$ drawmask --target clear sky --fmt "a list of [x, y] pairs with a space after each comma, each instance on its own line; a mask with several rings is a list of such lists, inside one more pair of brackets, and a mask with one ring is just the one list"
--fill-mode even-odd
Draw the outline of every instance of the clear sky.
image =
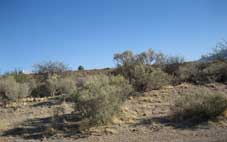
[[114, 63], [112, 58], [114, 53], [121, 52], [125, 50], [131, 50], [135, 52], [140, 52], [150, 48], [171, 55], [179, 55], [184, 56], [188, 60], [194, 60], [199, 58], [201, 54], [206, 53], [214, 47], [217, 42], [223, 39], [227, 39], [227, 0], [0, 0], [0, 73], [18, 68], [30, 71], [33, 64], [49, 60], [58, 61], [62, 61], [69, 65], [72, 69], [76, 69], [78, 65], [82, 65], [88, 69], [94, 68], [113, 67]]

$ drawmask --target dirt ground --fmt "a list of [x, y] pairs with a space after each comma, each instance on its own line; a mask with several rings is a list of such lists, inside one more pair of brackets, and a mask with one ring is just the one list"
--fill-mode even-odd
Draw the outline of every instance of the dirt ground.
[[113, 117], [113, 124], [108, 124], [110, 125], [94, 128], [90, 128], [88, 133], [83, 131], [80, 124], [84, 123], [84, 128], [86, 125], [86, 121], [80, 119], [73, 110], [74, 104], [71, 102], [64, 102], [57, 98], [51, 98], [37, 102], [25, 102], [21, 105], [16, 107], [0, 108], [0, 142], [38, 142], [42, 141], [49, 142], [123, 142], [227, 142], [227, 123], [226, 118], [222, 117], [216, 122], [203, 122], [202, 124], [194, 125], [177, 124], [168, 120], [171, 115], [170, 109], [175, 99], [179, 96], [179, 92], [189, 92], [197, 88], [202, 87], [209, 89], [211, 91], [218, 91], [227, 94], [227, 85], [217, 84], [212, 84], [205, 86], [195, 86], [188, 84], [183, 84], [173, 87], [171, 86], [167, 86], [160, 90], [156, 90], [142, 94], [138, 96], [130, 97], [122, 107], [122, 110], [119, 117]]

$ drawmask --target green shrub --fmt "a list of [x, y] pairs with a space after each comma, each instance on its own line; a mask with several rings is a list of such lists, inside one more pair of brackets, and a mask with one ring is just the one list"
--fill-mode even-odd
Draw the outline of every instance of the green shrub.
[[51, 91], [46, 84], [47, 83], [40, 83], [32, 90], [31, 95], [33, 97], [46, 97], [51, 96]]
[[170, 84], [171, 80], [171, 77], [167, 74], [165, 73], [160, 69], [159, 68], [147, 67], [143, 65], [135, 65], [131, 70], [131, 75], [132, 83], [135, 88], [140, 91], [149, 91], [155, 89], [159, 89], [163, 86]]
[[94, 76], [90, 76], [83, 84], [74, 95], [75, 97], [76, 105], [75, 109], [80, 112], [83, 117], [88, 118], [89, 121], [91, 125], [99, 125], [104, 124], [110, 121], [113, 115], [117, 113], [121, 105], [127, 97], [132, 91], [132, 88], [125, 79], [121, 76], [109, 77], [105, 75], [96, 75]]
[[54, 77], [56, 78], [51, 78], [47, 80], [47, 87], [48, 87], [50, 91], [52, 96], [64, 94], [64, 93], [67, 94], [72, 94], [75, 90], [76, 92], [76, 85], [75, 81], [71, 80], [73, 79], [67, 78], [60, 78]]
[[181, 82], [190, 82], [198, 84], [203, 84], [217, 82], [226, 83], [227, 79], [227, 63], [222, 61], [215, 61], [213, 62], [202, 63], [198, 62], [188, 63], [184, 65], [180, 66], [180, 67], [177, 73], [178, 78], [180, 81]]
[[84, 68], [81, 64], [78, 68], [79, 72], [80, 71], [84, 70]]
[[[76, 91], [76, 82], [74, 81], [70, 78], [62, 78], [58, 76], [52, 75], [50, 78], [45, 81], [38, 84], [33, 90], [31, 94], [31, 96], [36, 97], [45, 97], [58, 95], [67, 94], [73, 94], [74, 91]], [[31, 85], [33, 84], [31, 83], [30, 83]]]
[[0, 94], [2, 97], [3, 98], [7, 99], [9, 101], [15, 101], [19, 99], [20, 98], [27, 97], [29, 94], [29, 88], [28, 84], [24, 83], [17, 83], [13, 77], [8, 77], [0, 79]]
[[25, 83], [29, 81], [30, 79], [29, 75], [24, 74], [23, 71], [15, 69], [14, 71], [8, 72], [3, 75], [5, 77], [9, 77], [9, 76], [13, 77], [16, 81], [17, 82], [21, 83]]
[[57, 73], [61, 73], [67, 70], [68, 68], [69, 67], [62, 62], [54, 61], [56, 62], [51, 61], [47, 61], [49, 62], [46, 62], [38, 64], [33, 65], [34, 70], [32, 70], [36, 73], [43, 74], [52, 74], [50, 75]]
[[[148, 51], [135, 55], [130, 51], [126, 51], [122, 53], [114, 55], [114, 59], [117, 63], [117, 69], [115, 70], [116, 74], [120, 74], [124, 76], [134, 87], [137, 91], [149, 91], [154, 89], [158, 89], [165, 85], [169, 84], [171, 81], [171, 77], [160, 69], [159, 66], [161, 66], [161, 63], [166, 64], [167, 60], [168, 59], [168, 63], [174, 63], [176, 62], [180, 64], [182, 62], [181, 58], [169, 58], [166, 59], [166, 57], [164, 54], [160, 53], [157, 54], [152, 51], [154, 50], [149, 49]], [[152, 66], [154, 62], [155, 66]]]
[[181, 82], [193, 82], [195, 83], [199, 81], [201, 79], [199, 79], [201, 75], [200, 76], [201, 72], [200, 74], [201, 70], [200, 71], [199, 67], [198, 63], [188, 63], [184, 65], [181, 65], [179, 68], [179, 69], [177, 73], [178, 81]]
[[181, 94], [181, 97], [175, 102], [175, 106], [172, 109], [174, 113], [174, 119], [177, 121], [181, 121], [196, 122], [196, 123], [208, 120], [214, 118], [215, 118], [223, 113], [227, 108], [227, 100], [225, 95], [219, 94], [214, 94], [203, 90], [198, 91], [198, 90], [191, 94]]
[[217, 62], [213, 62], [208, 65], [203, 71], [203, 73], [207, 78], [205, 79], [209, 81], [207, 82], [220, 82], [225, 83], [227, 80], [227, 64], [226, 62], [218, 61]]
[[217, 60], [222, 61], [226, 61], [227, 59], [227, 41], [224, 40], [224, 41], [218, 43], [216, 47], [217, 48], [214, 48], [212, 52], [206, 55], [203, 55], [200, 60], [205, 62], [210, 61], [215, 61]]
[[166, 73], [161, 70], [162, 69], [156, 68], [158, 69], [153, 69], [149, 74], [148, 72], [144, 78], [144, 82], [146, 83], [146, 90], [148, 90], [159, 89], [164, 86], [167, 85], [169, 85], [171, 83], [172, 79], [172, 77]]
[[162, 86], [170, 84], [172, 80], [172, 77], [166, 73], [164, 72], [159, 68], [157, 68], [141, 64], [135, 64], [128, 66], [124, 66], [120, 67], [117, 69], [119, 73], [120, 74], [121, 74], [126, 78], [127, 78], [137, 91], [149, 91], [155, 89], [160, 89]]

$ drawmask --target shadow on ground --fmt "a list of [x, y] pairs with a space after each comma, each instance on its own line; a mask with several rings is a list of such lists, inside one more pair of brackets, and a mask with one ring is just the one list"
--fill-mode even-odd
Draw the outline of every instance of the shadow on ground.
[[35, 107], [49, 107], [59, 105], [63, 103], [64, 102], [70, 103], [74, 103], [73, 99], [71, 97], [67, 95], [60, 95], [62, 96], [58, 96], [54, 98], [51, 98], [46, 101], [37, 103], [32, 106]]
[[191, 120], [190, 119], [182, 121], [176, 121], [173, 117], [169, 116], [163, 116], [159, 117], [155, 117], [143, 119], [140, 120], [139, 123], [135, 124], [137, 126], [141, 126], [139, 125], [146, 126], [152, 126], [154, 124], [159, 124], [164, 126], [168, 126], [172, 127], [176, 129], [189, 129], [191, 130], [199, 128], [208, 129], [208, 120]]
[[63, 137], [72, 137], [76, 139], [77, 138], [84, 138], [88, 136], [90, 134], [86, 133], [81, 133], [83, 132], [81, 126], [82, 122], [80, 117], [77, 117], [80, 115], [72, 114], [67, 114], [56, 117], [51, 117], [35, 119], [28, 120], [22, 123], [19, 127], [3, 132], [2, 136], [23, 137], [21, 138], [28, 139], [40, 139], [54, 137], [58, 136]]

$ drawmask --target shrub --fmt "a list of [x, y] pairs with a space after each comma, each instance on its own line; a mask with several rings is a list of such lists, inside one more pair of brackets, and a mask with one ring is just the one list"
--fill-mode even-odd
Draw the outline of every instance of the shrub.
[[51, 91], [45, 83], [41, 83], [39, 84], [32, 90], [31, 95], [33, 97], [46, 97], [51, 96]]
[[134, 87], [137, 91], [149, 91], [155, 89], [160, 89], [162, 86], [167, 85], [171, 83], [172, 77], [166, 73], [164, 72], [159, 68], [157, 68], [141, 64], [132, 64], [134, 65], [127, 66], [123, 66], [118, 68], [118, 72], [128, 79], [129, 81]]
[[206, 62], [208, 63], [200, 62], [188, 63], [184, 65], [180, 66], [179, 71], [178, 69], [177, 76], [178, 76], [180, 81], [196, 83], [197, 84], [201, 84], [217, 82], [226, 83], [227, 79], [227, 63], [222, 61], [216, 61], [212, 62]]
[[25, 83], [29, 81], [30, 79], [29, 75], [24, 74], [23, 71], [15, 69], [15, 70], [11, 72], [6, 72], [8, 73], [4, 74], [4, 77], [7, 77], [12, 76], [16, 81], [17, 82], [21, 83]]
[[78, 90], [75, 94], [76, 108], [81, 114], [83, 117], [88, 118], [89, 121], [91, 125], [99, 125], [107, 123], [111, 120], [112, 116], [117, 113], [121, 105], [127, 97], [132, 91], [131, 87], [125, 79], [121, 76], [109, 77], [105, 75], [96, 75], [94, 76], [90, 76]]
[[50, 78], [43, 82], [42, 82], [37, 85], [36, 86], [33, 90], [31, 94], [31, 96], [36, 97], [45, 97], [58, 95], [67, 94], [73, 94], [73, 93], [76, 89], [76, 82], [69, 78], [62, 78], [52, 75], [54, 76], [48, 77]]
[[13, 77], [5, 77], [7, 78], [2, 78], [0, 81], [0, 94], [2, 97], [3, 98], [7, 99], [9, 101], [15, 101], [19, 99], [20, 98], [21, 98], [25, 97], [29, 95], [29, 86], [25, 83], [21, 83], [21, 84], [16, 82]]
[[132, 75], [131, 77], [133, 86], [139, 91], [149, 91], [155, 89], [160, 89], [162, 86], [170, 84], [171, 80], [171, 77], [167, 74], [165, 73], [160, 69], [159, 68], [147, 67], [143, 65], [134, 65], [131, 74]]
[[151, 49], [149, 49], [149, 50], [136, 55], [135, 55], [130, 51], [126, 51], [122, 53], [118, 53], [114, 55], [114, 59], [116, 62], [118, 67], [123, 66], [129, 66], [133, 64], [142, 64], [151, 65], [155, 59], [155, 54], [153, 50]]
[[148, 91], [154, 89], [158, 89], [165, 85], [169, 84], [171, 80], [171, 78], [168, 74], [164, 73], [161, 69], [156, 66], [157, 67], [153, 67], [151, 66], [154, 61], [157, 66], [156, 62], [161, 63], [164, 56], [164, 54], [158, 53], [160, 54], [155, 54], [150, 48], [147, 52], [143, 52], [139, 54], [135, 55], [130, 51], [126, 51], [120, 54], [115, 54], [114, 59], [117, 63], [118, 68], [117, 68], [115, 72], [122, 75], [129, 80], [130, 83], [134, 86], [137, 91]]
[[79, 72], [80, 71], [84, 70], [84, 68], [81, 64], [78, 68]]
[[180, 98], [175, 102], [175, 105], [172, 110], [173, 110], [174, 114], [174, 119], [177, 121], [183, 121], [199, 123], [199, 122], [206, 121], [210, 119], [215, 118], [223, 113], [227, 108], [227, 101], [226, 96], [225, 96], [221, 94], [215, 94], [207, 92], [208, 91], [200, 90], [202, 91], [198, 91], [191, 94], [182, 94]]
[[55, 77], [54, 79], [54, 77], [47, 80], [47, 87], [48, 87], [50, 91], [52, 96], [56, 95], [60, 95], [65, 93], [66, 94], [72, 94], [76, 89], [76, 85], [75, 81], [71, 80], [73, 79], [67, 78], [59, 78]]
[[172, 77], [166, 73], [161, 70], [162, 69], [156, 68], [158, 69], [153, 69], [152, 72], [149, 73], [145, 76], [144, 81], [145, 83], [146, 81], [146, 90], [148, 90], [159, 89], [164, 86], [167, 85], [169, 85], [171, 83]]
[[182, 65], [180, 66], [178, 72], [177, 70], [178, 81], [181, 82], [192, 82], [196, 83], [200, 80], [199, 77], [200, 79], [201, 69], [199, 68], [199, 64], [197, 63], [188, 63], [184, 65]]
[[214, 48], [212, 52], [206, 55], [203, 55], [200, 60], [203, 61], [213, 61], [218, 60], [222, 61], [227, 60], [227, 41], [224, 40], [224, 41], [218, 43], [216, 47], [217, 48]]
[[167, 56], [163, 66], [163, 69], [165, 72], [174, 76], [177, 76], [177, 71], [178, 71], [180, 66], [184, 63], [184, 58], [179, 56], [169, 56], [168, 58]]
[[220, 82], [225, 83], [227, 80], [227, 64], [226, 62], [218, 61], [217, 62], [213, 62], [208, 65], [203, 71], [203, 73], [207, 78], [205, 79], [209, 81], [207, 82]]
[[49, 62], [40, 63], [42, 64], [37, 64], [33, 65], [34, 69], [33, 71], [36, 73], [47, 74], [51, 74], [51, 75], [55, 73], [60, 73], [66, 71], [68, 69], [67, 65], [63, 64], [65, 63], [59, 62], [47, 61]]

